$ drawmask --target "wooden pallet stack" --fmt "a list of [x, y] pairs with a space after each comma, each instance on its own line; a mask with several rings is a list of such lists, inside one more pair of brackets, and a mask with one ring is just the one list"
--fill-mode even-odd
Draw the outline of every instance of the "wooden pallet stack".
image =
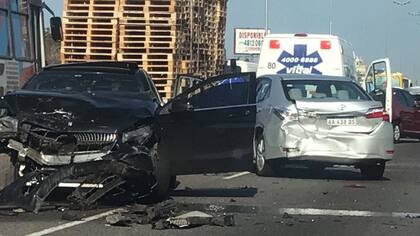
[[226, 15], [226, 0], [65, 0], [64, 17], [64, 39], [62, 43], [61, 58], [63, 63], [87, 61], [125, 61], [136, 62], [150, 74], [162, 97], [167, 99], [171, 97], [174, 77], [179, 74], [192, 74], [206, 76], [221, 74], [225, 58], [224, 43]]
[[116, 54], [118, 46], [118, 1], [112, 0], [65, 0], [63, 19], [63, 33], [64, 38], [61, 49], [61, 61], [66, 63], [88, 61], [112, 61], [116, 60]]
[[120, 0], [120, 10], [121, 14], [119, 28], [120, 35], [119, 38], [119, 44], [118, 61], [135, 61], [152, 77], [158, 90], [163, 97], [170, 98], [171, 96], [174, 74], [175, 35], [176, 29], [176, 24], [175, 1], [171, 0]]

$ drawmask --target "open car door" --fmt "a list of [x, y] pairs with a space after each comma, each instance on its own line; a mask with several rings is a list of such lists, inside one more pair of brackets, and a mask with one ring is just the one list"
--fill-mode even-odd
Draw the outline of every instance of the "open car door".
[[392, 118], [393, 90], [392, 91], [393, 83], [392, 74], [389, 57], [384, 59], [374, 60], [368, 68], [368, 72], [365, 78], [365, 82], [366, 90], [375, 100], [382, 102], [383, 105], [386, 112], [389, 114], [390, 120], [392, 123], [393, 116]]
[[[256, 88], [255, 73], [237, 73], [239, 74], [224, 75], [210, 78], [185, 90], [163, 107], [159, 114], [159, 124], [161, 128], [161, 138], [158, 148], [159, 158], [170, 161], [171, 172], [178, 175], [183, 174], [213, 173], [248, 170], [252, 166], [253, 152], [253, 140], [256, 115], [256, 107], [255, 100]], [[194, 83], [195, 78], [193, 77], [187, 80], [189, 84]]]

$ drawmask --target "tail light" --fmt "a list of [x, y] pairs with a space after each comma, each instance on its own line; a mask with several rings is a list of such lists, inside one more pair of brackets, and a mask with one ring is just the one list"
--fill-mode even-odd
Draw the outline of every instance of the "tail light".
[[320, 48], [325, 50], [327, 49], [331, 49], [331, 41], [327, 40], [322, 40], [320, 46]]
[[369, 119], [377, 119], [382, 118], [384, 122], [385, 121], [389, 122], [390, 120], [390, 118], [388, 114], [382, 109], [372, 109], [374, 110], [370, 110], [366, 115], [366, 118]]
[[270, 40], [270, 49], [280, 49], [280, 41], [278, 40]]

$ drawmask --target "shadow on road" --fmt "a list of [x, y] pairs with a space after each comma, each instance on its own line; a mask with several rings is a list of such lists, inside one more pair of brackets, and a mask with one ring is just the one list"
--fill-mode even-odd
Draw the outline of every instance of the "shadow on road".
[[174, 190], [171, 195], [171, 196], [184, 197], [226, 197], [235, 198], [233, 197], [239, 198], [243, 197], [244, 198], [253, 197], [257, 194], [258, 190], [259, 189], [251, 187], [247, 187], [245, 188], [210, 188], [190, 189], [190, 188]]
[[[345, 180], [352, 181], [356, 180], [365, 181], [361, 176], [360, 171], [356, 169], [348, 168], [329, 168], [322, 170], [315, 170], [308, 168], [298, 167], [300, 168], [292, 167], [284, 167], [286, 168], [281, 168], [277, 170], [275, 175], [272, 177], [274, 177], [301, 179], [327, 180]], [[385, 177], [384, 176], [380, 181], [386, 181], [391, 180]]]

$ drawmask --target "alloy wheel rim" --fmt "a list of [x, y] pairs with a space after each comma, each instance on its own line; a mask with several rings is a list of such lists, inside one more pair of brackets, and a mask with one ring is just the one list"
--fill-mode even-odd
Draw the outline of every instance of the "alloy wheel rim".
[[400, 128], [397, 124], [394, 128], [394, 138], [395, 140], [399, 140], [400, 138]]
[[262, 139], [258, 142], [257, 149], [257, 158], [256, 163], [257, 161], [257, 167], [258, 171], [262, 171], [265, 165], [265, 161], [263, 153], [264, 153], [264, 140]]

